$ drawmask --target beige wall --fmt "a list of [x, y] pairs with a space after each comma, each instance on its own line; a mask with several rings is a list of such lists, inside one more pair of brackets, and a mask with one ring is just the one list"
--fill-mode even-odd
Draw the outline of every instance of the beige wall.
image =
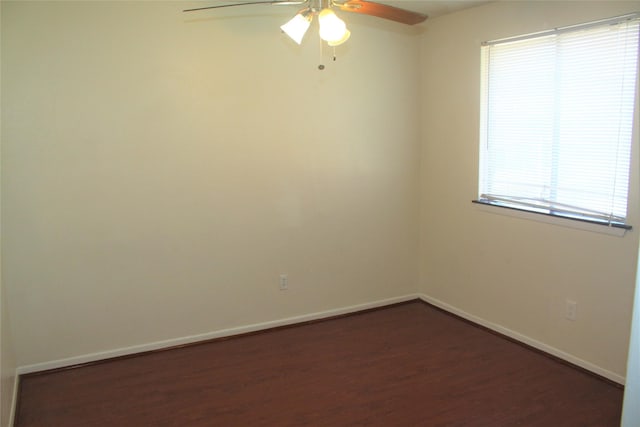
[[[418, 73], [417, 37], [401, 25], [354, 15], [351, 42], [337, 50], [337, 62], [321, 58], [316, 35], [310, 33], [302, 48], [294, 44], [277, 28], [295, 13], [296, 8], [248, 8], [188, 15], [180, 13], [185, 2], [2, 2], [3, 62], [3, 213], [4, 277], [9, 295], [18, 364], [22, 366], [369, 302], [416, 292], [418, 276], [418, 189], [419, 135], [416, 84]], [[278, 291], [279, 273], [289, 273], [289, 291]], [[316, 69], [322, 59], [326, 70]]]
[[[626, 377], [624, 401], [622, 416], [622, 427], [634, 427], [640, 419], [640, 407], [638, 403], [640, 400], [640, 293], [636, 292], [634, 296], [634, 309], [632, 315], [632, 321]], [[636, 277], [636, 289], [640, 282], [640, 278]], [[640, 267], [635, 270], [640, 272]]]
[[[640, 9], [640, 2], [591, 2], [507, 2], [495, 3], [429, 21], [421, 41], [422, 122], [423, 142], [421, 173], [421, 292], [459, 310], [537, 341], [623, 378], [625, 370], [640, 222], [638, 194], [637, 131], [630, 206], [630, 222], [637, 228], [622, 238], [490, 213], [470, 203], [477, 196], [480, 42], [615, 16]], [[564, 318], [566, 298], [578, 302], [577, 320], [573, 322]]]
[[[12, 412], [16, 370], [15, 359], [14, 359], [12, 335], [9, 322], [7, 298], [6, 299], [5, 288], [2, 281], [2, 268], [1, 247], [0, 249], [0, 427], [9, 427], [12, 423]], [[0, 149], [2, 144], [1, 134], [2, 124], [2, 115], [0, 112]], [[0, 225], [0, 242], [2, 239], [2, 230]], [[0, 84], [0, 100], [2, 97], [2, 88]], [[0, 6], [0, 23], [2, 15], [2, 9]], [[1, 66], [0, 68], [0, 82], [2, 79]], [[0, 47], [2, 38], [0, 34]], [[0, 207], [1, 205], [1, 196], [0, 198]]]

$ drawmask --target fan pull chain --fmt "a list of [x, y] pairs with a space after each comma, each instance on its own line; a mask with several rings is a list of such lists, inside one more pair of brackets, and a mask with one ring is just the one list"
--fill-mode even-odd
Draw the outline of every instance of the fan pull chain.
[[[335, 62], [337, 59], [336, 51], [336, 47], [334, 45], [332, 48], [332, 60]], [[320, 43], [320, 52], [321, 62], [322, 60], [323, 48], [322, 41]], [[319, 70], [324, 70], [325, 68], [324, 64], [319, 64], [318, 67]]]
[[323, 50], [323, 46], [322, 39], [319, 38], [319, 50], [320, 62], [322, 62], [318, 65], [318, 69], [320, 70], [324, 70], [326, 65], [322, 64]]

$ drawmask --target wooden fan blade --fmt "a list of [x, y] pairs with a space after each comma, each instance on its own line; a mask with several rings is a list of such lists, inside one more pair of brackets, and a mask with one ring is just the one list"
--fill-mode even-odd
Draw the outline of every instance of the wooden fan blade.
[[414, 25], [422, 22], [426, 20], [428, 16], [423, 14], [395, 7], [373, 2], [362, 0], [349, 0], [343, 3], [334, 3], [336, 7], [343, 11], [352, 12], [374, 16], [410, 25]]
[[213, 9], [231, 7], [241, 6], [262, 4], [271, 5], [297, 5], [302, 4], [307, 2], [307, 0], [300, 1], [280, 0], [275, 0], [273, 1], [256, 1], [236, 3], [230, 4], [210, 6], [188, 9], [182, 11], [185, 12], [189, 12], [209, 9]]

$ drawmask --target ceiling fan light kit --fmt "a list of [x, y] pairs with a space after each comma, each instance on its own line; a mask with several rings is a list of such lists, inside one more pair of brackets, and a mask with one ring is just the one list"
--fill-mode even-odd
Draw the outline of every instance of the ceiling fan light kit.
[[350, 37], [350, 32], [347, 30], [345, 22], [338, 18], [334, 12], [329, 8], [325, 8], [318, 14], [319, 30], [319, 34], [321, 39], [328, 42], [329, 45], [336, 46], [345, 42]]
[[312, 15], [308, 9], [306, 9], [297, 14], [289, 21], [280, 27], [282, 31], [286, 34], [299, 45], [301, 44], [302, 40], [308, 29], [311, 23]]
[[334, 47], [342, 44], [347, 41], [350, 37], [351, 33], [349, 30], [345, 30], [345, 31], [342, 37], [334, 41], [329, 40], [327, 43], [329, 46]]
[[318, 15], [319, 31], [319, 35], [321, 39], [327, 42], [329, 46], [337, 46], [347, 41], [351, 34], [343, 20], [339, 18], [331, 8], [332, 4], [327, 0], [309, 0], [310, 5], [296, 14], [292, 19], [280, 27], [284, 33], [288, 35], [295, 42], [300, 45], [304, 36], [309, 28], [314, 15]]
[[274, 0], [270, 1], [252, 1], [222, 5], [203, 7], [183, 10], [189, 12], [210, 9], [260, 4], [281, 5], [303, 4], [307, 6], [296, 14], [291, 20], [281, 26], [281, 30], [295, 42], [300, 45], [311, 24], [314, 15], [318, 15], [319, 35], [322, 40], [326, 41], [328, 45], [334, 47], [342, 44], [348, 40], [351, 34], [347, 28], [345, 22], [336, 15], [333, 8], [343, 11], [364, 14], [390, 20], [409, 25], [414, 25], [422, 22], [427, 19], [427, 15], [383, 4], [362, 0]]

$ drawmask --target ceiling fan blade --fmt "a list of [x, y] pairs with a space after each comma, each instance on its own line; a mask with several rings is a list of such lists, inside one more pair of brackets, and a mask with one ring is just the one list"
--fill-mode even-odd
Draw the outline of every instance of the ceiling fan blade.
[[334, 5], [343, 11], [352, 12], [374, 16], [410, 25], [414, 25], [422, 22], [426, 20], [428, 16], [423, 14], [395, 7], [373, 2], [362, 0], [349, 0], [343, 3], [334, 3]]
[[306, 3], [308, 0], [301, 1], [279, 0], [275, 0], [273, 1], [257, 1], [236, 3], [230, 4], [209, 6], [197, 8], [187, 9], [183, 10], [183, 12], [189, 12], [209, 9], [213, 9], [231, 7], [241, 6], [262, 4], [271, 5], [298, 5]]

